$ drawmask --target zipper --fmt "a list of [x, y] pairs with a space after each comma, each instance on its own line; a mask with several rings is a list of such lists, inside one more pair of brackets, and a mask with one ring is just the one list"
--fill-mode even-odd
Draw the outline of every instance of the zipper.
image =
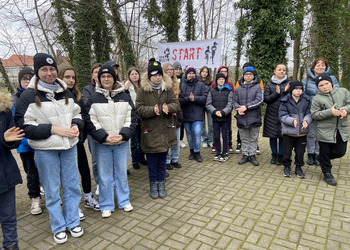
[[[336, 143], [336, 137], [339, 120], [339, 117], [336, 117], [337, 121], [336, 123], [336, 127], [334, 133], [334, 140]], [[333, 105], [332, 106], [335, 104], [334, 98], [333, 97], [331, 93], [332, 92], [329, 93], [332, 100]]]

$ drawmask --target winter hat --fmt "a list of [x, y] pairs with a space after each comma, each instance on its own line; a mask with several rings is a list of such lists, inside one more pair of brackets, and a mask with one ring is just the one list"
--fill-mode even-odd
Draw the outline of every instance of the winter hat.
[[181, 64], [177, 61], [176, 60], [173, 64], [174, 69], [176, 69], [180, 68], [182, 71], [182, 67]]
[[315, 82], [318, 88], [319, 81], [320, 82], [324, 80], [326, 80], [332, 83], [332, 87], [333, 85], [333, 83], [331, 78], [329, 74], [325, 73], [322, 73], [317, 76], [316, 77]]
[[193, 72], [195, 75], [196, 73], [196, 71], [194, 67], [189, 65], [187, 67], [186, 65], [185, 76], [184, 76], [186, 80], [187, 78], [188, 73]]
[[249, 62], [247, 62], [243, 65], [242, 69], [243, 69], [250, 66], [253, 67], [255, 66], [251, 63]]
[[157, 74], [161, 74], [163, 77], [163, 70], [161, 66], [161, 63], [155, 60], [155, 58], [151, 58], [149, 61], [148, 68], [148, 77], [150, 80], [151, 76], [153, 76]]
[[215, 82], [217, 83], [218, 79], [221, 78], [222, 78], [226, 79], [225, 75], [223, 73], [220, 73], [216, 74]]
[[38, 76], [38, 71], [41, 67], [46, 66], [51, 66], [55, 67], [57, 71], [58, 71], [56, 62], [52, 56], [45, 53], [37, 53], [33, 58], [34, 63], [34, 67], [35, 75]]
[[292, 81], [289, 83], [290, 87], [290, 92], [291, 94], [293, 90], [296, 89], [302, 89], [303, 91], [303, 85], [301, 81], [295, 80], [297, 81]]
[[119, 68], [119, 64], [114, 61], [108, 61], [104, 64], [111, 66], [111, 67], [116, 66], [118, 68]]
[[243, 75], [248, 72], [251, 72], [255, 75], [256, 74], [255, 69], [251, 66], [249, 66], [245, 68], [243, 74]]
[[27, 75], [31, 75], [31, 77], [33, 77], [35, 73], [33, 69], [28, 67], [23, 68], [19, 73], [18, 76], [18, 82], [20, 83], [23, 76], [29, 74]]
[[102, 65], [99, 70], [98, 75], [98, 80], [100, 84], [101, 82], [101, 75], [105, 73], [108, 73], [112, 75], [114, 80], [114, 84], [117, 80], [117, 76], [113, 67], [110, 65], [106, 63], [107, 64]]

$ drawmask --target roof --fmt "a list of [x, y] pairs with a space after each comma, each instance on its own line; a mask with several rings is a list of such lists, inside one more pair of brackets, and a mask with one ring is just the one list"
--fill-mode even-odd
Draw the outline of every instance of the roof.
[[2, 59], [2, 63], [4, 67], [17, 67], [30, 66], [34, 66], [33, 60], [33, 56], [23, 55], [12, 55], [10, 58], [6, 59]]

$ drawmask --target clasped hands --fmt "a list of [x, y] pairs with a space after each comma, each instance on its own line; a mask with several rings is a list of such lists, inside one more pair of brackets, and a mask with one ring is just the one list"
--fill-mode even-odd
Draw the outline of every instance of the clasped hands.
[[340, 119], [342, 119], [347, 116], [347, 113], [344, 108], [336, 109], [335, 106], [336, 108], [336, 104], [334, 104], [331, 109], [332, 111], [333, 116], [340, 116]]
[[[166, 114], [170, 113], [169, 112], [169, 111], [168, 107], [166, 103], [165, 102], [162, 106], [162, 111]], [[154, 107], [154, 112], [157, 114], [155, 115], [160, 115], [160, 113], [158, 105], [156, 104]]]

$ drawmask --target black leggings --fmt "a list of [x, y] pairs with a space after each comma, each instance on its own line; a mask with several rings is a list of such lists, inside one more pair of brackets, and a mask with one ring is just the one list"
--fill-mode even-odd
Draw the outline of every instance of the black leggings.
[[91, 178], [89, 166], [85, 149], [84, 144], [80, 143], [77, 144], [78, 164], [78, 168], [81, 176], [81, 180], [84, 194], [85, 193], [90, 193], [91, 191]]

